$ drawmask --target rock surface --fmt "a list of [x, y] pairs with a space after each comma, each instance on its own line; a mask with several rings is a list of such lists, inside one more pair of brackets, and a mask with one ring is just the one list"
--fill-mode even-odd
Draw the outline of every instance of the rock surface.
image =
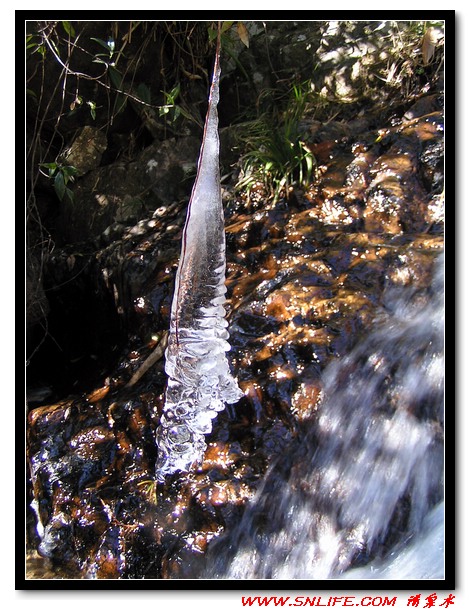
[[[245, 396], [236, 406], [228, 407], [216, 420], [202, 467], [184, 477], [174, 477], [163, 488], [153, 482], [156, 453], [154, 435], [161, 413], [165, 378], [161, 359], [132, 389], [125, 385], [156, 345], [156, 336], [168, 327], [170, 302], [181, 233], [182, 210], [180, 205], [120, 233], [120, 237], [94, 255], [94, 263], [134, 337], [112, 373], [90, 393], [31, 410], [29, 421], [29, 451], [34, 497], [44, 532], [38, 551], [64, 567], [96, 578], [125, 577], [181, 578], [191, 573], [192, 565], [211, 541], [238, 519], [247, 500], [252, 496], [268, 465], [297, 437], [303, 425], [313, 417], [322, 391], [321, 372], [331, 359], [346, 354], [364, 334], [380, 310], [384, 291], [395, 285], [413, 285], [424, 291], [429, 284], [435, 258], [443, 246], [441, 220], [431, 212], [434, 196], [419, 179], [423, 175], [422, 150], [441, 137], [439, 115], [387, 130], [380, 142], [370, 144], [374, 134], [353, 135], [330, 148], [333, 161], [308, 193], [273, 205], [255, 196], [227, 201], [228, 284], [233, 368]], [[439, 166], [439, 162], [426, 163], [426, 172]], [[426, 184], [440, 183], [435, 175]]]
[[[234, 176], [224, 186], [227, 246], [227, 279], [232, 369], [245, 395], [237, 405], [229, 406], [217, 416], [202, 466], [186, 476], [173, 476], [163, 485], [155, 484], [155, 433], [161, 414], [166, 380], [161, 357], [136, 383], [130, 383], [148, 357], [158, 348], [169, 325], [169, 313], [184, 218], [200, 142], [192, 135], [152, 143], [134, 157], [91, 169], [76, 182], [73, 201], [65, 202], [55, 224], [63, 242], [49, 254], [39, 304], [61, 315], [54, 332], [57, 368], [49, 360], [39, 378], [53, 386], [51, 398], [30, 402], [28, 420], [29, 499], [34, 509], [28, 515], [28, 538], [56, 575], [89, 578], [193, 578], [212, 541], [239, 522], [248, 500], [254, 495], [272, 461], [298, 443], [314, 419], [323, 390], [321, 374], [329, 362], [344, 355], [361, 340], [384, 307], [384, 294], [397, 286], [414, 286], [417, 292], [428, 290], [436, 257], [443, 249], [443, 131], [442, 92], [437, 90], [387, 112], [383, 108], [351, 118], [350, 110], [328, 122], [305, 116], [306, 144], [317, 159], [318, 175], [307, 190], [294, 189], [275, 203], [259, 187], [248, 196], [233, 192]], [[342, 47], [332, 41], [337, 30], [324, 22], [320, 29], [296, 30], [297, 39], [275, 58], [278, 77], [286, 73], [298, 50], [309, 66], [321, 47], [323, 62], [339, 62], [345, 68], [334, 86], [325, 77], [320, 85], [344, 101], [354, 95], [348, 84], [363, 77], [369, 54], [367, 42], [356, 36], [357, 49], [345, 34]], [[264, 31], [260, 24], [251, 31], [254, 48], [260, 50]], [[41, 578], [35, 556], [33, 578]], [[278, 24], [279, 32], [293, 26]]]

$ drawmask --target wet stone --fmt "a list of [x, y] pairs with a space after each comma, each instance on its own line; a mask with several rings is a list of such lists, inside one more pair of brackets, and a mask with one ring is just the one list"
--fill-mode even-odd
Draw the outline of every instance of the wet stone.
[[[81, 578], [198, 578], [203, 559], [222, 534], [239, 523], [249, 502], [261, 485], [269, 466], [281, 457], [286, 471], [293, 467], [291, 450], [314, 424], [324, 385], [322, 374], [329, 363], [343, 356], [367, 337], [375, 320], [386, 313], [386, 302], [397, 288], [411, 285], [424, 292], [431, 281], [436, 256], [443, 249], [442, 122], [439, 113], [426, 117], [427, 106], [393, 122], [360, 118], [351, 128], [338, 122], [326, 128], [312, 124], [310, 147], [323, 167], [307, 192], [296, 192], [295, 201], [264, 199], [261, 191], [248, 196], [230, 193], [227, 202], [227, 303], [231, 350], [227, 357], [245, 396], [237, 404], [226, 407], [214, 420], [203, 462], [195, 465], [190, 473], [172, 475], [162, 485], [155, 482], [155, 433], [160, 421], [166, 380], [162, 355], [134, 385], [128, 383], [155, 348], [168, 324], [185, 207], [182, 199], [129, 227], [103, 234], [96, 249], [90, 249], [83, 273], [88, 273], [89, 286], [107, 295], [125, 333], [123, 343], [117, 346], [113, 365], [90, 388], [50, 404], [32, 404], [28, 421], [28, 458], [36, 544], [39, 554], [47, 559], [47, 569]], [[67, 283], [75, 273], [70, 256], [80, 260], [75, 247], [54, 255], [56, 277]]]

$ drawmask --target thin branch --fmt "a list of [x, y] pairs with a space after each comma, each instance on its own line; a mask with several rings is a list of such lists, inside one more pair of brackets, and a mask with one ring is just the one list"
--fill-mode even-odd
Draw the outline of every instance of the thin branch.
[[128, 383], [127, 382], [126, 388], [133, 387], [141, 378], [158, 360], [162, 358], [167, 344], [168, 334], [167, 330], [162, 335], [161, 339], [155, 348], [139, 368], [133, 375]]
[[46, 37], [45, 39], [46, 43], [55, 57], [59, 64], [63, 67], [67, 74], [97, 82], [101, 86], [111, 91], [114, 91], [123, 95], [145, 106], [156, 109], [160, 107], [158, 105], [150, 104], [144, 101], [128, 92], [108, 85], [100, 80], [107, 72], [107, 68], [102, 74], [96, 77], [93, 77], [84, 73], [73, 70], [66, 65], [60, 58]]

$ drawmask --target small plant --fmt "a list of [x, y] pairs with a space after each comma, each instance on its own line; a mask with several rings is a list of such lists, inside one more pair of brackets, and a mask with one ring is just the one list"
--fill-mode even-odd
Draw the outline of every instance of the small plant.
[[148, 479], [149, 480], [138, 481], [137, 485], [143, 495], [147, 498], [148, 501], [155, 505], [158, 505], [157, 488], [158, 484], [157, 481]]
[[73, 201], [73, 191], [66, 185], [69, 183], [74, 181], [77, 171], [75, 167], [60, 164], [56, 162], [50, 163], [42, 163], [40, 167], [47, 168], [49, 177], [53, 180], [53, 184], [56, 194], [60, 201], [63, 201], [66, 196], [71, 201]]
[[249, 149], [242, 157], [242, 175], [237, 184], [239, 190], [250, 190], [257, 184], [261, 183], [276, 202], [283, 192], [287, 195], [288, 190], [292, 185], [297, 184], [305, 186], [313, 179], [317, 161], [302, 139], [299, 128], [299, 123], [307, 108], [309, 90], [308, 84], [302, 86], [294, 85], [290, 94], [286, 110], [280, 114], [274, 111], [264, 113], [260, 118], [244, 124], [245, 132], [241, 139]]
[[158, 107], [159, 116], [164, 118], [164, 120], [173, 123], [181, 116], [183, 116], [192, 122], [196, 119], [180, 105], [176, 103], [177, 99], [180, 94], [180, 84], [178, 83], [168, 92], [162, 91], [164, 98], [164, 104]]

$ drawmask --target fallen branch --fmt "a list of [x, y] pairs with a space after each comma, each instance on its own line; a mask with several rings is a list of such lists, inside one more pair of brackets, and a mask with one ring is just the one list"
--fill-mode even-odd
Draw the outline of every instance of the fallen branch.
[[165, 331], [162, 335], [162, 337], [156, 347], [133, 375], [130, 380], [125, 387], [128, 388], [133, 387], [152, 366], [163, 356], [167, 344], [168, 332], [169, 331]]

